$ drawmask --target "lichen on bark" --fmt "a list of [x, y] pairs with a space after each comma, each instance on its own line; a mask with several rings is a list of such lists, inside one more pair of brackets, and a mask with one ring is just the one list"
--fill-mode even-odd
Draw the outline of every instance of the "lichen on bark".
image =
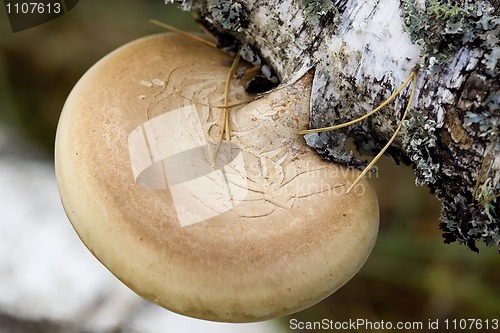
[[[472, 250], [477, 251], [476, 240], [483, 239], [487, 245], [500, 245], [498, 210], [498, 205], [494, 196], [499, 190], [499, 169], [494, 157], [500, 154], [498, 131], [500, 111], [495, 102], [498, 98], [500, 86], [498, 82], [500, 46], [500, 18], [494, 14], [494, 8], [487, 2], [452, 1], [448, 2], [432, 0], [425, 2], [425, 6], [416, 6], [412, 1], [403, 1], [403, 15], [405, 19], [405, 28], [410, 34], [413, 41], [423, 47], [424, 63], [430, 76], [426, 76], [427, 86], [422, 87], [431, 100], [418, 111], [430, 115], [437, 111], [442, 114], [442, 124], [437, 132], [439, 145], [425, 169], [434, 170], [436, 165], [431, 161], [440, 161], [442, 165], [441, 170], [435, 170], [439, 178], [427, 183], [436, 190], [437, 195], [443, 203], [443, 208], [441, 228], [444, 232], [445, 242], [461, 241], [467, 244]], [[418, 170], [422, 160], [414, 158], [410, 155]], [[427, 79], [432, 76], [440, 79], [436, 80]], [[424, 145], [424, 150], [428, 150], [429, 145]]]
[[[499, 122], [500, 116], [500, 1], [432, 0], [377, 0], [371, 1], [347, 0], [290, 0], [280, 1], [246, 0], [169, 0], [193, 11], [204, 25], [217, 36], [222, 46], [236, 52], [255, 64], [264, 64], [268, 67], [267, 78], [289, 85], [310, 70], [314, 71], [311, 101], [310, 127], [323, 127], [353, 119], [365, 114], [386, 99], [405, 79], [417, 64], [421, 66], [413, 109], [401, 132], [388, 151], [393, 157], [415, 166], [417, 185], [428, 184], [444, 205], [440, 225], [446, 243], [458, 241], [477, 251], [476, 241], [483, 240], [489, 245], [500, 246], [499, 198], [500, 186]], [[388, 141], [398, 124], [409, 93], [407, 88], [392, 104], [368, 119], [343, 129], [306, 137], [307, 142], [330, 160], [357, 167], [364, 166], [343, 148], [347, 138], [351, 136], [364, 151], [376, 151]]]

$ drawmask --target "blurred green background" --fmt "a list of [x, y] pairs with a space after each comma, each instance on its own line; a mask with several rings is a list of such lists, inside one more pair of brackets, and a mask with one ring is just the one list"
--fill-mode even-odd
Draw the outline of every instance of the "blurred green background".
[[[415, 187], [411, 168], [396, 165], [387, 158], [378, 164], [378, 174], [372, 178], [378, 192], [381, 208], [381, 221], [379, 238], [371, 256], [358, 275], [336, 293], [321, 303], [300, 313], [279, 320], [282, 327], [288, 327], [291, 318], [307, 321], [325, 318], [340, 321], [363, 319], [374, 321], [420, 321], [427, 323], [429, 319], [451, 320], [457, 318], [500, 319], [500, 258], [495, 249], [480, 247], [481, 252], [476, 254], [457, 244], [444, 245], [438, 229], [440, 205], [428, 189]], [[37, 27], [13, 34], [10, 29], [5, 10], [0, 10], [0, 122], [41, 148], [48, 160], [52, 159], [53, 145], [58, 118], [66, 97], [81, 75], [99, 59], [120, 45], [142, 36], [163, 31], [147, 21], [150, 17], [190, 31], [198, 29], [189, 14], [179, 11], [175, 6], [165, 5], [162, 0], [135, 1], [123, 0], [104, 1], [82, 1], [70, 12], [55, 20]]]

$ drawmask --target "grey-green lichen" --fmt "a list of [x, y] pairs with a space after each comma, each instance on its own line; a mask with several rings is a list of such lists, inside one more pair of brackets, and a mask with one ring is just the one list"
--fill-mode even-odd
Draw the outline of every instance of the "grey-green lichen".
[[436, 138], [435, 133], [437, 126], [437, 122], [428, 118], [420, 113], [412, 109], [409, 113], [409, 118], [402, 123], [406, 132], [404, 145], [410, 159], [415, 164], [416, 174], [416, 184], [420, 186], [426, 184], [434, 184], [437, 180], [440, 168], [439, 163], [434, 162], [432, 156], [436, 155], [431, 150], [435, 149], [436, 145]]
[[306, 21], [312, 25], [317, 25], [323, 20], [331, 18], [333, 21], [334, 26], [339, 26], [342, 21], [342, 16], [338, 9], [338, 1], [334, 2], [333, 0], [301, 0], [300, 4], [303, 10]]
[[482, 206], [480, 218], [475, 219], [471, 222], [472, 228], [471, 227], [467, 234], [475, 238], [482, 237], [487, 245], [492, 246], [500, 246], [500, 232], [497, 218], [495, 205], [497, 198], [495, 197], [498, 187], [493, 183], [491, 178], [489, 178], [477, 188], [475, 199], [476, 201], [476, 206]]
[[500, 118], [491, 116], [487, 111], [479, 113], [467, 112], [464, 122], [465, 125], [470, 126], [473, 124], [477, 124], [480, 132], [478, 137], [483, 137], [494, 144], [495, 150], [500, 153], [499, 128], [500, 122]]
[[496, 152], [500, 153], [500, 95], [497, 91], [488, 96], [483, 104], [484, 110], [480, 112], [467, 112], [464, 118], [464, 125], [474, 134], [490, 142], [493, 146]]
[[426, 55], [425, 65], [432, 67], [432, 65], [446, 63], [451, 58], [458, 48], [468, 45], [475, 46], [487, 51], [482, 60], [487, 69], [486, 73], [493, 77], [499, 75], [500, 55], [500, 18], [492, 14], [493, 8], [485, 1], [464, 1], [459, 5], [457, 1], [426, 0], [423, 7], [418, 5], [415, 1], [403, 0], [403, 13], [406, 30], [410, 33], [412, 41], [422, 46]]
[[[423, 8], [414, 1], [403, 0], [404, 20], [406, 29], [410, 34], [412, 41], [425, 47], [426, 51], [432, 55], [439, 56], [446, 56], [440, 52], [442, 47], [440, 44], [448, 39], [454, 39], [467, 32], [470, 28], [469, 23], [465, 18], [473, 13], [471, 6], [466, 2], [463, 7], [456, 5], [449, 4], [443, 1], [433, 0], [426, 0]], [[453, 45], [445, 45], [448, 47], [453, 47]]]
[[495, 198], [496, 194], [496, 187], [493, 183], [491, 178], [487, 178], [485, 182], [478, 187], [476, 192], [475, 199], [479, 204], [484, 206], [484, 211], [487, 218], [488, 223], [493, 223], [495, 220], [495, 208], [493, 204], [496, 200]]
[[440, 228], [446, 232], [443, 233], [444, 241], [447, 244], [457, 241], [460, 243], [465, 243], [471, 249], [476, 252], [478, 251], [475, 242], [474, 238], [467, 234], [466, 228], [469, 228], [468, 225], [464, 226], [457, 222], [457, 218], [449, 218], [454, 216], [451, 212], [457, 212], [468, 206], [467, 200], [462, 194], [458, 194], [452, 197], [452, 201], [447, 201], [442, 213], [441, 219]]
[[450, 22], [455, 24], [463, 19], [466, 15], [470, 14], [470, 8], [463, 8], [455, 4], [450, 5], [446, 4], [441, 1], [431, 0], [428, 4], [428, 13], [436, 18], [441, 19], [449, 20]]
[[[448, 79], [453, 72], [466, 82], [461, 84], [456, 81], [445, 82], [447, 92], [453, 98], [446, 100], [442, 94], [441, 107], [447, 112], [441, 120], [442, 128], [433, 121], [414, 112], [404, 124], [408, 135], [403, 142], [409, 157], [416, 167], [417, 185], [428, 183], [444, 204], [440, 224], [446, 244], [457, 241], [465, 244], [474, 251], [479, 251], [475, 243], [481, 239], [488, 245], [499, 245], [500, 238], [497, 195], [499, 191], [497, 168], [490, 163], [491, 157], [500, 155], [500, 99], [497, 82], [500, 75], [500, 18], [494, 14], [490, 1], [449, 0], [431, 0], [417, 1], [403, 0], [402, 5], [405, 27], [414, 43], [422, 46], [422, 64], [428, 75], [444, 75]], [[492, 166], [481, 171], [479, 157], [473, 150], [487, 152], [484, 157]], [[466, 59], [470, 54], [475, 54], [470, 63], [475, 65], [461, 65], [457, 59]], [[430, 102], [428, 110], [420, 110], [422, 114], [432, 115], [437, 113]], [[437, 84], [427, 92], [440, 91]], [[463, 129], [462, 137], [456, 136], [458, 129]], [[466, 148], [472, 141], [475, 149]], [[437, 138], [439, 149], [433, 144]]]
[[[472, 221], [472, 227], [468, 233], [472, 236], [479, 236], [483, 238], [488, 245], [500, 245], [499, 226], [498, 218], [495, 205], [500, 188], [500, 184], [494, 182], [493, 178], [489, 177], [475, 188], [474, 199], [474, 205], [480, 208], [480, 215]], [[482, 112], [467, 112], [464, 118], [464, 124], [471, 132], [479, 137], [484, 139], [491, 148], [489, 155], [498, 156], [500, 153], [500, 93], [491, 93], [485, 100]], [[483, 166], [479, 172], [478, 177], [482, 177]]]
[[229, 31], [233, 31], [237, 32], [243, 29], [248, 27], [247, 15], [244, 8], [242, 4], [236, 1], [228, 0], [208, 0], [207, 5], [208, 9], [212, 12], [215, 19], [221, 24], [222, 28]]

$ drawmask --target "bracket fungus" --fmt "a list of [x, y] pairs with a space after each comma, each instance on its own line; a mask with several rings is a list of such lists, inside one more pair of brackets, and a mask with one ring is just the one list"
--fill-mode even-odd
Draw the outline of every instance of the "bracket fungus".
[[169, 33], [145, 37], [121, 47], [99, 61], [78, 82], [66, 101], [57, 130], [55, 158], [57, 180], [63, 205], [71, 223], [85, 245], [116, 277], [141, 296], [177, 313], [214, 321], [241, 322], [259, 321], [296, 312], [322, 300], [346, 283], [364, 265], [377, 237], [379, 214], [376, 193], [365, 179], [346, 195], [346, 190], [359, 175], [358, 171], [324, 161], [309, 148], [297, 131], [308, 124], [311, 79], [308, 74], [296, 82], [257, 97], [248, 95], [239, 81], [231, 79], [229, 94], [229, 113], [230, 140], [219, 141], [224, 107], [225, 85], [231, 58], [218, 50], [178, 35]]

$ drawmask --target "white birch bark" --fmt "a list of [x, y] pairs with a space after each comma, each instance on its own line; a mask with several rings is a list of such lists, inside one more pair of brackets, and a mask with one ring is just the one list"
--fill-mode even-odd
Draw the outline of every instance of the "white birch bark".
[[[483, 239], [488, 245], [500, 246], [499, 198], [495, 198], [500, 189], [500, 129], [500, 1], [383, 0], [360, 1], [356, 0], [269, 0], [166, 0], [180, 3], [184, 9], [194, 11], [204, 25], [218, 37], [225, 50], [238, 50], [245, 59], [257, 64], [266, 64], [273, 72], [263, 71], [268, 77], [278, 76], [280, 84], [291, 84], [309, 70], [314, 72], [311, 100], [310, 123], [313, 128], [328, 126], [351, 120], [365, 114], [381, 103], [397, 89], [416, 65], [421, 66], [412, 110], [401, 132], [388, 151], [395, 159], [415, 166], [417, 185], [428, 184], [443, 203], [441, 226], [445, 242], [459, 241], [477, 252], [476, 241]], [[353, 166], [362, 165], [343, 149], [346, 138], [351, 135], [361, 150], [376, 153], [390, 138], [399, 122], [409, 95], [409, 89], [405, 89], [395, 102], [361, 123], [331, 132], [306, 136], [306, 141], [329, 160]]]

